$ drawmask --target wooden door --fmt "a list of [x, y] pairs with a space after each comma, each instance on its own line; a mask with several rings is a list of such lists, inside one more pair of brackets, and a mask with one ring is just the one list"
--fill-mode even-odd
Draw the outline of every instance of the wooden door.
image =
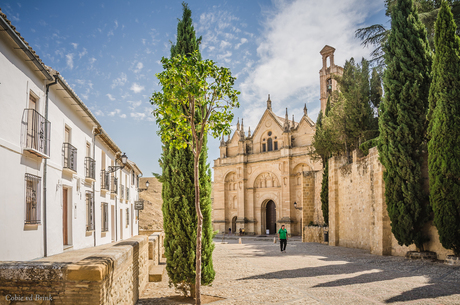
[[68, 190], [64, 188], [63, 191], [63, 243], [64, 245], [68, 245], [68, 204], [67, 200]]
[[266, 229], [270, 230], [269, 231], [269, 234], [276, 234], [276, 207], [274, 202], [270, 200], [267, 204], [266, 209]]

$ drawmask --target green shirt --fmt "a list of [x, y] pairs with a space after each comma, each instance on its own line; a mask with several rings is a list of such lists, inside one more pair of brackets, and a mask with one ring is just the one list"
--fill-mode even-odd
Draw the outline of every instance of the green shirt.
[[280, 239], [287, 239], [287, 229], [280, 229], [278, 232]]

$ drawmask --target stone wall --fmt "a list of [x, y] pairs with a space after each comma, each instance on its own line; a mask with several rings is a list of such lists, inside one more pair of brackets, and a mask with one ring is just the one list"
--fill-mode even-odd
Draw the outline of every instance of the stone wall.
[[[399, 245], [391, 232], [391, 226], [385, 202], [383, 174], [384, 168], [378, 159], [378, 152], [376, 148], [371, 148], [368, 156], [362, 157], [354, 150], [353, 155], [353, 162], [348, 164], [346, 158], [334, 157], [329, 160], [329, 245], [364, 249], [369, 250], [372, 254], [404, 256], [407, 251], [415, 250], [415, 246], [406, 247]], [[425, 244], [425, 250], [436, 252], [440, 260], [453, 253], [443, 248], [440, 243], [436, 228], [430, 222], [425, 229], [431, 241]]]
[[[101, 251], [96, 251], [98, 247], [88, 249], [89, 256], [81, 255], [82, 250], [78, 250], [81, 258], [67, 263], [58, 255], [46, 259], [50, 261], [4, 262], [0, 264], [0, 305], [13, 304], [52, 304], [136, 304], [139, 297], [139, 291], [143, 290], [148, 281], [148, 244], [146, 236], [137, 236], [108, 246], [100, 246]], [[68, 255], [68, 252], [61, 255]]]

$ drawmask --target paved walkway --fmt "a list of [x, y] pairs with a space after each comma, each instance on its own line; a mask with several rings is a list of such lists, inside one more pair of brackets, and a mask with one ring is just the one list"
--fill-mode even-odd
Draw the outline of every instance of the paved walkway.
[[[211, 287], [203, 287], [203, 294], [219, 297], [213, 304], [360, 304], [460, 304], [460, 267], [447, 266], [439, 262], [405, 260], [400, 257], [387, 257], [370, 255], [367, 251], [295, 241], [288, 242], [287, 253], [280, 253], [278, 243], [245, 239], [239, 245], [237, 240], [227, 240], [228, 244], [222, 244], [220, 239], [215, 239], [216, 247], [214, 253], [214, 265], [216, 272], [216, 279]], [[169, 298], [176, 294], [173, 288], [167, 288], [167, 277], [162, 283], [149, 283], [138, 304], [164, 304], [168, 303], [185, 304], [190, 302], [176, 298]]]

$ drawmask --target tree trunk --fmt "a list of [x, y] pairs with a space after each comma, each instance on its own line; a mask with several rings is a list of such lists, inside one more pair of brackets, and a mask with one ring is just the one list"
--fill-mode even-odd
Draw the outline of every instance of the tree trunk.
[[196, 154], [194, 158], [194, 173], [195, 195], [195, 199], [196, 211], [198, 220], [197, 225], [196, 255], [196, 275], [195, 284], [196, 304], [199, 305], [201, 304], [201, 255], [202, 233], [202, 223], [203, 217], [201, 212], [200, 201], [200, 195], [199, 172], [199, 160], [200, 152], [196, 151]]

